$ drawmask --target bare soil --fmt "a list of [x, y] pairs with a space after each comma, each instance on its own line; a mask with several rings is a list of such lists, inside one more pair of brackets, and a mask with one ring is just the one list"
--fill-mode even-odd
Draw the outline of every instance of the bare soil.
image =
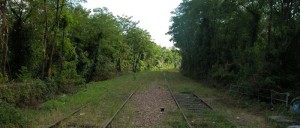
[[[159, 127], [162, 122], [164, 118], [164, 113], [168, 110], [176, 108], [176, 106], [169, 92], [165, 87], [161, 86], [152, 86], [147, 89], [143, 90], [145, 91], [138, 92], [132, 97], [133, 103], [134, 103], [136, 107], [136, 112], [139, 114], [133, 119], [135, 127], [146, 128], [152, 128]], [[164, 112], [161, 112], [161, 108], [164, 108]], [[157, 83], [159, 82], [155, 82], [153, 84]]]

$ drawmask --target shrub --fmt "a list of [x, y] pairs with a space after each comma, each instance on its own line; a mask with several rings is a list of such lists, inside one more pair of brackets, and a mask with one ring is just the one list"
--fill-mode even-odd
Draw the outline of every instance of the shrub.
[[7, 77], [5, 77], [5, 74], [4, 76], [1, 72], [0, 75], [0, 84], [5, 83], [7, 81]]
[[76, 68], [76, 62], [69, 62], [65, 61], [63, 66], [63, 70], [55, 74], [55, 79], [54, 81], [59, 92], [68, 93], [74, 93], [72, 92], [76, 91], [77, 85], [81, 85], [85, 83], [85, 79], [77, 73]]
[[0, 100], [0, 126], [5, 127], [24, 127], [29, 124], [28, 123], [24, 117], [23, 115], [22, 117], [21, 111], [18, 109], [12, 106], [5, 102], [1, 102]]
[[23, 83], [21, 84], [17, 83], [6, 85], [2, 85], [0, 88], [0, 99], [2, 99], [4, 101], [13, 105], [16, 105], [20, 107], [24, 107], [28, 106], [33, 107], [37, 107], [38, 104], [44, 101], [53, 97], [58, 89], [57, 87], [53, 86], [53, 84], [47, 84], [41, 80], [35, 80], [30, 83]]
[[227, 85], [228, 84], [230, 84], [230, 82], [235, 81], [237, 76], [235, 74], [233, 71], [228, 71], [228, 69], [218, 66], [214, 65], [216, 66], [213, 66], [212, 74], [211, 75], [213, 79], [217, 80], [217, 82]]
[[10, 85], [1, 85], [0, 92], [0, 99], [1, 99], [8, 103], [12, 104], [16, 104], [18, 101], [20, 92], [18, 91], [21, 89], [16, 89], [14, 86]]
[[62, 85], [60, 86], [67, 85], [77, 85], [84, 84], [85, 82], [84, 78], [83, 78], [79, 75], [78, 74], [76, 70], [76, 63], [74, 62], [69, 62], [65, 61], [63, 67], [64, 67], [62, 71], [60, 73], [56, 74], [56, 82], [59, 82], [57, 83]]
[[20, 72], [21, 73], [17, 75], [19, 81], [27, 83], [27, 82], [31, 82], [33, 79], [32, 74], [28, 69], [27, 67], [22, 66]]

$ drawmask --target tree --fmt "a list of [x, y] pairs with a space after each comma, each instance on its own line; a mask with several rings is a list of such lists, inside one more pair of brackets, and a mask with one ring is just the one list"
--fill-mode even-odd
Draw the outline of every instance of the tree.
[[65, 0], [56, 0], [55, 5], [56, 3], [55, 8], [55, 17], [54, 24], [52, 30], [53, 28], [53, 40], [51, 44], [51, 47], [50, 52], [48, 56], [49, 60], [48, 59], [47, 71], [47, 75], [48, 79], [51, 79], [52, 74], [52, 70], [53, 58], [56, 50], [57, 36], [59, 35], [57, 35], [60, 24], [61, 19], [60, 18], [61, 15], [65, 6], [66, 2]]
[[299, 67], [296, 63], [300, 61], [299, 54], [298, 37], [299, 29], [297, 23], [299, 23], [299, 2], [291, 0], [270, 0], [266, 1], [254, 0], [243, 0], [239, 1], [229, 0], [225, 1], [217, 0], [208, 1], [196, 0], [184, 0], [173, 13], [172, 21], [173, 23], [168, 33], [172, 36], [172, 40], [179, 49], [182, 56], [182, 62], [181, 69], [183, 73], [191, 77], [199, 79], [212, 79], [216, 81], [221, 85], [226, 85], [237, 82], [251, 86], [255, 86], [273, 89], [283, 89], [287, 87], [294, 87], [299, 84], [299, 80], [295, 80], [299, 77]]
[[29, 61], [32, 55], [31, 46], [33, 34], [34, 33], [31, 25], [27, 24], [28, 23], [28, 19], [31, 17], [32, 13], [34, 7], [30, 1], [20, 0], [22, 1], [11, 1], [9, 5], [8, 6], [12, 14], [12, 28], [10, 33], [9, 40], [10, 53], [9, 55], [10, 59], [10, 63], [12, 75], [13, 79], [14, 77], [15, 79], [20, 72], [22, 66], [28, 66], [30, 62]]
[[0, 34], [2, 35], [0, 35], [2, 50], [2, 59], [1, 68], [2, 72], [1, 72], [4, 77], [7, 77], [7, 72], [6, 67], [7, 63], [8, 47], [8, 33], [9, 35], [8, 28], [7, 11], [7, 7], [8, 1], [6, 0], [4, 0], [0, 2], [0, 9], [1, 25], [1, 30]]
[[[131, 17], [114, 16], [107, 8], [102, 8], [96, 9], [92, 14], [90, 10], [84, 9], [80, 4], [83, 0], [56, 0], [52, 1], [44, 0], [40, 1], [32, 0], [14, 0], [10, 1], [3, 1], [0, 10], [1, 21], [0, 25], [1, 27], [2, 59], [1, 64], [2, 74], [7, 76], [10, 80], [29, 81], [26, 79], [41, 79], [57, 83], [60, 85], [71, 85], [77, 83], [83, 78], [87, 81], [107, 79], [117, 73], [155, 69], [157, 65], [155, 61], [162, 49], [153, 42], [149, 33], [137, 26], [138, 22], [132, 21]], [[168, 61], [161, 61], [168, 63], [165, 65], [171, 65], [172, 56], [167, 49], [166, 56]], [[25, 76], [30, 76], [30, 78], [25, 78]], [[10, 67], [8, 71], [7, 65]], [[164, 58], [159, 59], [164, 60]]]

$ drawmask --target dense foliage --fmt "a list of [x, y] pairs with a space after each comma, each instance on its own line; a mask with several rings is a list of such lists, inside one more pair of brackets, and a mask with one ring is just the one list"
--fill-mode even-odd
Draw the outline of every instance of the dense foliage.
[[182, 65], [181, 69], [184, 74], [199, 79], [211, 79], [218, 82], [218, 85], [239, 84], [256, 88], [278, 89], [282, 91], [288, 89], [296, 92], [300, 90], [300, 36], [300, 1], [294, 0], [184, 0], [173, 13], [172, 21], [173, 23], [168, 33], [171, 35], [176, 47], [180, 49], [182, 57]]
[[[99, 8], [92, 11], [83, 8], [80, 4], [83, 0], [1, 0], [0, 5], [0, 35], [1, 47], [0, 51], [1, 61], [0, 60], [1, 67], [0, 82], [6, 84], [0, 87], [0, 98], [6, 102], [21, 106], [28, 105], [33, 105], [58, 93], [71, 91], [76, 86], [81, 85], [86, 82], [98, 80], [103, 80], [122, 73], [135, 72], [146, 70], [155, 70], [163, 68], [175, 68], [180, 66], [180, 57], [178, 51], [174, 48], [170, 50], [159, 46], [152, 41], [151, 37], [147, 31], [138, 27], [138, 23], [131, 20], [131, 17], [123, 16], [115, 16], [105, 8]], [[12, 82], [13, 84], [7, 83]]]

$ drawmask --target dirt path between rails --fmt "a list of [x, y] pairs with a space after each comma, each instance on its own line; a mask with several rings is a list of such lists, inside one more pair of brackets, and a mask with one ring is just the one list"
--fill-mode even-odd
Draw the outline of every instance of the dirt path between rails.
[[[136, 111], [138, 114], [133, 120], [135, 126], [141, 128], [155, 128], [161, 126], [162, 121], [164, 120], [165, 112], [168, 111], [173, 111], [177, 109], [175, 104], [172, 98], [170, 93], [166, 88], [166, 87], [162, 85], [162, 81], [157, 81], [157, 80], [150, 84], [153, 84], [148, 86], [150, 87], [148, 88], [143, 91], [137, 92], [132, 98], [133, 102], [136, 107]], [[161, 112], [161, 108], [164, 108], [164, 112]]]

